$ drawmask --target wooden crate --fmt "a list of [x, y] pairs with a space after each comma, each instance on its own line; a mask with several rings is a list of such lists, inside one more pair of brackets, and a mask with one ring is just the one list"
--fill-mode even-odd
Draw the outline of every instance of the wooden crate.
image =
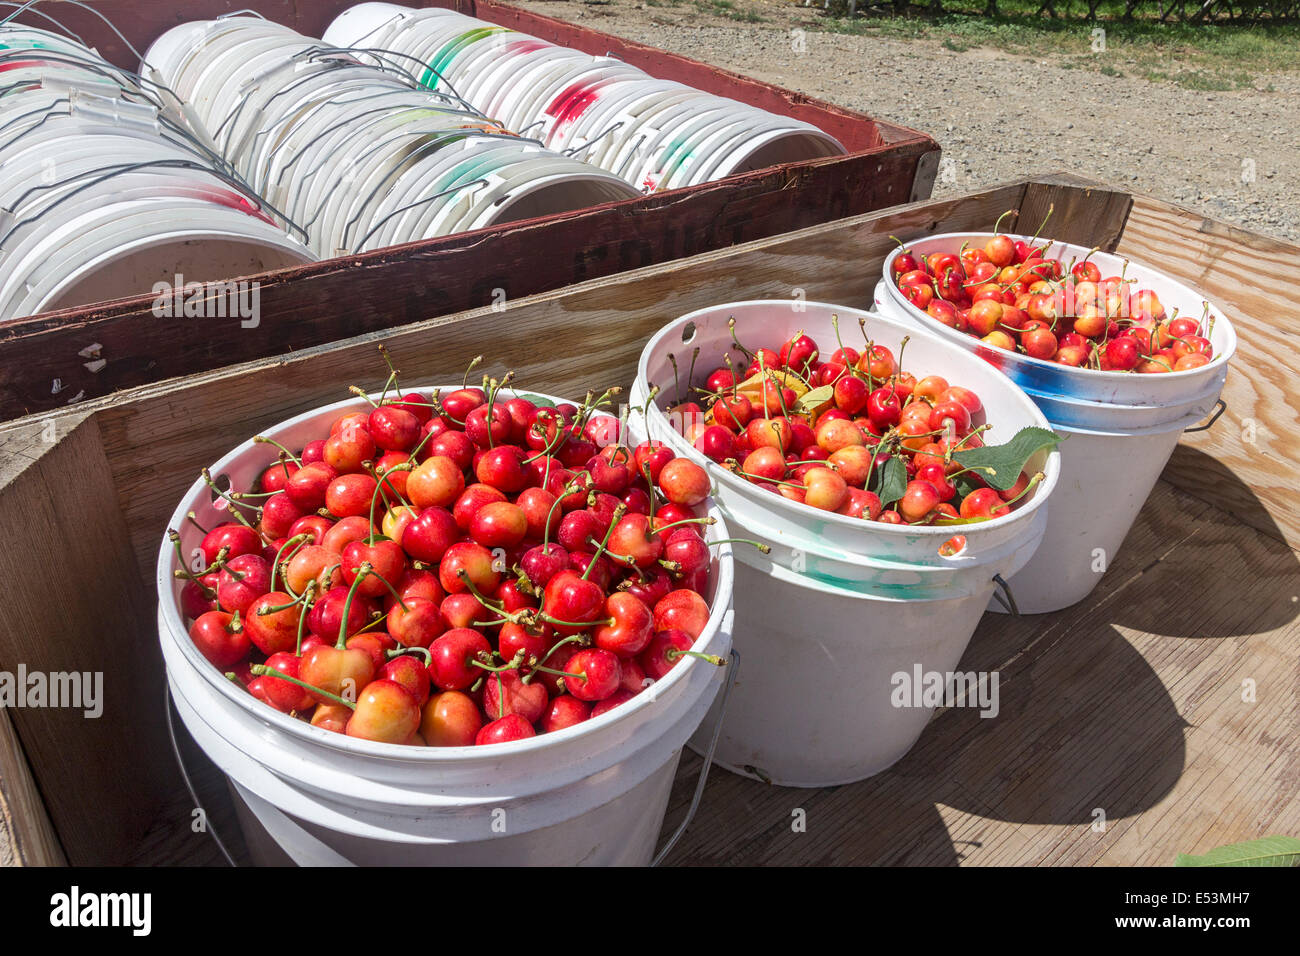
[[[593, 54], [611, 54], [650, 73], [806, 121], [839, 138], [849, 155], [785, 165], [640, 198], [258, 275], [260, 323], [244, 329], [239, 318], [158, 318], [151, 294], [0, 323], [0, 421], [35, 412], [51, 411], [122, 389], [292, 351], [490, 304], [503, 295], [512, 299], [931, 196], [939, 155], [937, 143], [925, 134], [636, 43], [489, 0], [412, 0], [411, 6], [445, 6]], [[153, 0], [106, 0], [95, 4], [140, 52], [169, 26], [248, 8], [314, 37], [355, 0], [191, 0], [181, 5]], [[41, 10], [59, 17], [108, 59], [124, 67], [138, 68], [138, 57], [99, 19], [75, 6], [45, 4]], [[39, 15], [28, 12], [18, 19], [42, 26]]]
[[[696, 824], [671, 857], [678, 863], [1169, 863], [1175, 854], [1274, 832], [1300, 833], [1300, 716], [1295, 677], [1300, 651], [1300, 519], [1292, 506], [1298, 397], [1282, 369], [1300, 367], [1300, 353], [1287, 331], [1300, 316], [1278, 314], [1273, 283], [1300, 280], [1300, 249], [1215, 223], [1164, 203], [1057, 175], [856, 217], [518, 300], [501, 312], [479, 309], [148, 386], [0, 426], [0, 524], [12, 544], [0, 553], [0, 574], [9, 594], [0, 628], [0, 669], [104, 671], [105, 715], [96, 721], [62, 710], [0, 710], [0, 858], [13, 863], [216, 862], [212, 842], [190, 828], [192, 802], [176, 776], [165, 735], [152, 577], [156, 548], [175, 503], [201, 468], [260, 428], [341, 396], [349, 382], [369, 387], [383, 380], [374, 345], [383, 340], [411, 382], [453, 379], [481, 351], [493, 355], [492, 373], [511, 367], [528, 386], [559, 395], [631, 380], [643, 342], [673, 316], [723, 300], [796, 296], [866, 306], [891, 238], [988, 228], [1008, 208], [1035, 226], [1053, 204], [1053, 235], [1154, 261], [1222, 304], [1241, 337], [1224, 395], [1229, 410], [1213, 429], [1186, 436], [1115, 563], [1092, 597], [1065, 612], [1020, 619], [987, 616], [960, 666], [1001, 673], [1002, 716], [992, 721], [959, 709], [938, 714], [912, 753], [893, 769], [861, 784], [810, 791], [775, 788], [715, 770]], [[230, 841], [229, 804], [218, 773], [195, 752], [200, 794]], [[683, 813], [699, 758], [687, 757], [679, 776], [669, 821]], [[806, 813], [806, 831], [791, 830], [796, 809]], [[1254, 701], [1243, 700], [1243, 681], [1253, 681]]]

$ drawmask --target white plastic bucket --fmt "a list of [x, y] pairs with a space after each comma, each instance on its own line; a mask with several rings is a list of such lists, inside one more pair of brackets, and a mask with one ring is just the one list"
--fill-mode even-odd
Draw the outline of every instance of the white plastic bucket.
[[[945, 325], [908, 302], [891, 279], [892, 261], [903, 252], [901, 247], [885, 258], [882, 279], [875, 289], [875, 305], [879, 311], [905, 319], [977, 354], [1006, 373], [1015, 383], [1038, 394], [1109, 404], [1177, 406], [1191, 396], [1200, 396], [1212, 379], [1226, 375], [1226, 365], [1236, 347], [1236, 334], [1222, 309], [1210, 301], [1209, 310], [1217, 318], [1209, 338], [1215, 352], [1210, 364], [1188, 371], [1148, 374], [1078, 369], [989, 346], [974, 337]], [[1206, 299], [1201, 294], [1150, 267], [1121, 256], [1066, 243], [1049, 243], [1047, 255], [1061, 259], [1067, 267], [1072, 259], [1089, 256], [1105, 276], [1122, 274], [1137, 280], [1136, 288], [1154, 290], [1167, 312], [1200, 319]], [[957, 252], [965, 241], [982, 247], [993, 233], [951, 233], [915, 240], [908, 248], [913, 254], [922, 256], [941, 251]], [[1105, 428], [1115, 424], [1101, 408], [1093, 427]], [[1031, 237], [1011, 236], [1026, 241]]]
[[[563, 865], [644, 864], [650, 862], [682, 746], [699, 725], [727, 675], [724, 669], [690, 657], [632, 700], [575, 727], [519, 741], [483, 747], [425, 748], [373, 743], [326, 731], [273, 710], [232, 684], [193, 646], [178, 608], [180, 584], [172, 575], [176, 556], [164, 538], [158, 558], [159, 633], [171, 691], [179, 714], [196, 741], [228, 776], [242, 804], [241, 813], [258, 821], [247, 835], [259, 860], [287, 859], [305, 865], [328, 863], [423, 865]], [[709, 624], [694, 645], [695, 650], [726, 657], [731, 643], [733, 568], [729, 544], [715, 547]], [[348, 400], [301, 415], [262, 433], [294, 448], [323, 433], [340, 413], [369, 407], [361, 400]], [[181, 529], [184, 554], [196, 547], [201, 534], [185, 517], [192, 509], [202, 524], [224, 519], [201, 480], [191, 487], [172, 516], [171, 527]], [[247, 442], [211, 466], [213, 476], [228, 475], [234, 486], [245, 487], [275, 458], [266, 445]], [[714, 506], [710, 539], [726, 538], [725, 525]]]
[[[805, 787], [831, 786], [861, 780], [885, 769], [906, 753], [921, 734], [935, 706], [895, 706], [890, 697], [895, 674], [950, 672], [957, 664], [996, 587], [995, 578], [1011, 576], [1031, 559], [1048, 525], [1048, 501], [1060, 470], [1059, 454], [1041, 452], [1029, 463], [1046, 477], [1020, 508], [993, 521], [948, 527], [891, 526], [825, 513], [758, 488], [708, 460], [675, 431], [658, 405], [651, 404], [646, 423], [648, 434], [706, 467], [715, 484], [715, 498], [734, 535], [770, 545], [770, 556], [744, 545], [736, 546], [736, 645], [746, 660], [744, 670], [733, 689], [714, 759], [719, 765], [782, 785]], [[644, 403], [652, 383], [672, 388], [670, 353], [687, 356], [700, 347], [696, 373], [701, 380], [731, 345], [729, 319], [735, 317], [737, 336], [752, 348], [779, 344], [802, 329], [827, 350], [835, 344], [830, 315], [839, 315], [842, 338], [856, 346], [857, 317], [865, 315], [872, 340], [897, 352], [907, 325], [884, 317], [820, 303], [777, 300], [726, 304], [694, 312], [669, 324], [645, 346], [631, 397], [633, 408]], [[989, 445], [1006, 440], [1024, 426], [1048, 427], [1040, 411], [1003, 375], [957, 347], [912, 330], [904, 367], [941, 375], [980, 394], [987, 412]], [[939, 545], [955, 534], [965, 535], [968, 544], [952, 558], [939, 555]]]
[[[684, 370], [697, 346], [702, 357], [695, 370], [702, 379], [712, 367], [703, 367], [729, 350], [734, 351], [728, 321], [735, 317], [738, 337], [750, 347], [784, 342], [798, 332], [806, 332], [830, 353], [836, 344], [831, 318], [838, 315], [842, 340], [855, 347], [862, 344], [857, 321], [864, 317], [872, 341], [887, 347], [897, 356], [903, 336], [910, 336], [903, 362], [907, 368], [944, 376], [950, 383], [974, 390], [983, 400], [989, 428], [982, 437], [988, 446], [1008, 441], [1024, 426], [1050, 427], [1041, 411], [1001, 373], [968, 352], [888, 316], [825, 303], [790, 300], [761, 300], [723, 304], [698, 310], [667, 324], [643, 349], [630, 397], [631, 407], [643, 405], [651, 385], [661, 386], [659, 401], [670, 400], [674, 377], [670, 353]], [[763, 527], [771, 540], [789, 548], [912, 565], [916, 567], [946, 568], [952, 565], [938, 554], [939, 545], [958, 532], [966, 536], [971, 555], [1020, 541], [1031, 514], [1045, 506], [1059, 476], [1059, 455], [1042, 453], [1028, 464], [1044, 472], [1044, 481], [1014, 512], [993, 520], [958, 527], [886, 525], [817, 510], [766, 491], [709, 461], [674, 430], [658, 406], [652, 405], [647, 424], [651, 437], [668, 442], [675, 452], [702, 463], [714, 478], [717, 500], [730, 519], [750, 528]]]
[[[1063, 473], [1037, 560], [1009, 581], [1021, 613], [1045, 613], [1069, 607], [1086, 597], [1101, 579], [1176, 446], [1182, 431], [1213, 412], [1226, 379], [1228, 361], [1236, 348], [1236, 335], [1223, 310], [1195, 291], [1149, 267], [1110, 253], [1093, 252], [1081, 246], [1051, 242], [1048, 254], [1066, 262], [1089, 255], [1105, 275], [1121, 274], [1138, 279], [1137, 287], [1154, 290], [1167, 312], [1199, 318], [1205, 304], [1216, 318], [1209, 337], [1215, 353], [1210, 364], [1190, 371], [1148, 374], [1077, 369], [988, 346], [933, 319], [907, 302], [889, 276], [899, 250], [887, 257], [874, 297], [878, 310], [943, 336], [1006, 372], [1040, 408], [1057, 431], [1070, 437], [1060, 446]], [[944, 234], [915, 241], [909, 248], [916, 255], [959, 250], [964, 242], [981, 246], [994, 234]]]
[[[907, 694], [902, 706], [896, 704], [898, 674], [915, 683], [915, 674], [954, 672], [995, 588], [992, 578], [981, 592], [937, 600], [894, 600], [832, 587], [778, 568], [771, 577], [752, 568], [743, 559], [736, 562], [735, 643], [745, 663], [730, 696], [713, 760], [724, 768], [786, 787], [825, 787], [856, 782], [883, 771], [903, 757], [918, 740], [936, 708]], [[692, 741], [692, 749], [703, 750], [708, 741], [701, 736]], [[1036, 540], [1025, 545], [1032, 552]]]
[[[1008, 580], [1020, 613], [1046, 613], [1079, 603], [1094, 589], [1113, 560], [1185, 430], [1203, 417], [1195, 412], [1180, 421], [1120, 431], [1078, 429], [1053, 423], [1054, 430], [1068, 437], [1060, 446], [1062, 472], [1040, 548], [1036, 558]], [[1003, 610], [995, 602], [988, 609]]]

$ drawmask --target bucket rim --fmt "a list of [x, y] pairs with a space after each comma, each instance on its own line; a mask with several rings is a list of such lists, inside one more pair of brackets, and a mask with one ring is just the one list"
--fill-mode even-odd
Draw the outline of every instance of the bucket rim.
[[[1085, 376], [1088, 381], [1129, 381], [1138, 373], [1077, 368], [982, 344], [979, 339], [950, 328], [907, 301], [891, 281], [891, 266], [894, 260], [906, 250], [901, 246], [886, 255], [879, 284], [893, 303], [906, 309], [908, 315], [925, 323], [926, 327], [938, 331], [950, 340], [958, 336], [971, 342], [971, 350], [982, 357], [1008, 358], [1015, 364], [1052, 371], [1065, 376]], [[1236, 331], [1223, 308], [1209, 298], [1159, 269], [1131, 256], [1099, 250], [1095, 254], [1113, 257], [1160, 274], [1162, 278], [1189, 295], [1208, 303], [1216, 313], [1216, 323], [1222, 323], [1226, 331], [1224, 348], [1206, 365], [1193, 369], [1160, 373], [1159, 379], [1183, 378], [1204, 375], [1225, 365], [1235, 352], [1238, 342]], [[987, 232], [956, 232], [935, 234], [916, 238], [911, 242], [927, 242], [943, 240], [989, 239], [1000, 233]], [[1049, 247], [1084, 248], [1061, 240], [1045, 240], [1041, 236], [1035, 242], [1049, 241]], [[1024, 234], [1001, 233], [1015, 240], [1028, 241], [1035, 238]]]
[[[892, 525], [819, 510], [776, 494], [759, 490], [755, 485], [731, 473], [703, 455], [672, 428], [658, 404], [650, 403], [650, 413], [659, 416], [656, 426], [668, 434], [676, 452], [688, 456], [722, 486], [762, 509], [771, 506], [786, 520], [815, 519], [845, 530], [852, 528], [893, 537], [913, 535], [938, 541], [967, 531], [962, 529], [1000, 529], [1020, 521], [1025, 521], [1047, 502], [1060, 477], [1060, 453], [1056, 447], [1050, 450], [1043, 468], [1044, 479], [1025, 506], [999, 518], [962, 525]], [[778, 307], [788, 310], [792, 301], [787, 299], [757, 299], [726, 302], [694, 310], [671, 321], [650, 339], [642, 351], [637, 370], [637, 385], [649, 386], [645, 376], [648, 358], [655, 346], [672, 333], [705, 314], [751, 307]], [[906, 326], [902, 320], [875, 311], [810, 300], [801, 303], [803, 310], [825, 309], [840, 315], [867, 316], [913, 333], [918, 330]], [[1000, 369], [986, 364], [983, 368], [995, 376], [1010, 394], [1023, 398], [1038, 421], [1038, 427], [1051, 428], [1051, 423], [1024, 391]], [[943, 338], [926, 332], [931, 341], [962, 361], [977, 359], [971, 352]]]
[[[657, 703], [662, 695], [689, 681], [700, 668], [715, 666], [690, 656], [638, 695], [599, 716], [556, 731], [505, 743], [456, 747], [425, 747], [369, 741], [316, 727], [281, 712], [250, 695], [243, 686], [237, 686], [200, 653], [189, 636], [173, 592], [176, 555], [165, 533], [160, 545], [156, 570], [160, 627], [159, 641], [172, 641], [191, 670], [211, 688], [274, 731], [283, 731], [301, 742], [360, 759], [435, 765], [488, 763], [513, 755], [530, 753], [597, 734]], [[731, 608], [734, 583], [733, 549], [731, 543], [716, 544], [717, 571], [708, 622], [691, 649], [698, 651], [708, 648], [721, 634]], [[309, 410], [257, 432], [268, 437], [323, 416], [371, 407], [363, 397], [353, 397]], [[200, 477], [188, 488], [168, 522], [168, 528], [181, 528], [196, 496], [206, 493], [207, 487]], [[717, 521], [706, 529], [706, 536], [722, 542], [728, 537], [725, 519], [715, 500], [709, 497], [707, 513]], [[208, 466], [214, 476], [256, 446], [249, 438]], [[509, 387], [502, 389], [518, 397], [541, 397], [559, 403], [569, 400], [541, 392]], [[413, 390], [429, 395], [438, 385], [402, 386], [403, 395]], [[267, 465], [275, 463], [268, 446]], [[447, 390], [460, 387], [454, 384], [440, 387]]]

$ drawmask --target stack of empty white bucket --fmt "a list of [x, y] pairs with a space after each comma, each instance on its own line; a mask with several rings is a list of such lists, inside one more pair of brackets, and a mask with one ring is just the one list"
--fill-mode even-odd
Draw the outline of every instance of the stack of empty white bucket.
[[185, 124], [184, 117], [166, 91], [114, 67], [77, 42], [29, 26], [0, 26], [0, 65], [7, 87], [0, 99], [0, 293], [0, 318], [10, 318], [152, 291], [158, 286], [230, 278], [314, 261], [312, 253], [276, 223], [260, 197], [226, 167]]
[[694, 185], [769, 166], [844, 154], [843, 144], [810, 124], [649, 75], [613, 57], [588, 55], [482, 20], [440, 8], [413, 9], [389, 3], [366, 2], [344, 11], [327, 29], [323, 39], [334, 46], [356, 48], [359, 57], [370, 55], [375, 62], [408, 62], [428, 87], [456, 94], [516, 132], [540, 138], [551, 149], [568, 150], [647, 192]]
[[[746, 664], [732, 695], [714, 759], [725, 767], [782, 785], [811, 787], [849, 783], [882, 771], [906, 754], [921, 734], [935, 707], [899, 697], [899, 674], [910, 683], [917, 673], [947, 675], [955, 669], [997, 585], [995, 581], [1022, 568], [1038, 546], [1048, 522], [1048, 498], [1059, 480], [1059, 455], [1040, 451], [1026, 466], [1046, 476], [1029, 498], [1007, 516], [959, 527], [891, 525], [821, 511], [762, 489], [706, 459], [672, 427], [661, 406], [671, 405], [671, 396], [661, 393], [646, 415], [649, 435], [706, 467], [715, 484], [715, 498], [733, 534], [770, 545], [768, 556], [743, 544], [736, 548], [735, 642]], [[991, 427], [983, 436], [987, 444], [1003, 443], [1027, 426], [1048, 427], [1043, 414], [1008, 378], [966, 351], [894, 319], [821, 303], [805, 303], [797, 312], [788, 299], [725, 304], [691, 313], [668, 325], [644, 347], [632, 393], [632, 407], [643, 405], [653, 385], [672, 387], [673, 359], [684, 369], [698, 347], [702, 377], [734, 346], [728, 323], [733, 317], [741, 340], [773, 348], [802, 331], [827, 347], [836, 340], [832, 315], [848, 330], [862, 317], [873, 341], [898, 353], [907, 335], [907, 369], [941, 376], [980, 395]], [[966, 546], [949, 556], [939, 547], [958, 532], [966, 537]]]
[[394, 56], [372, 66], [283, 26], [250, 15], [178, 25], [158, 38], [146, 52], [147, 70], [188, 103], [224, 157], [293, 221], [301, 224], [318, 256], [327, 257], [456, 233], [635, 197], [639, 193], [614, 175], [515, 135], [453, 97], [426, 89], [417, 80], [423, 70]]
[[[181, 581], [175, 577], [176, 551], [164, 536], [158, 553], [159, 635], [172, 696], [184, 724], [204, 752], [228, 776], [253, 859], [260, 864], [497, 866], [646, 865], [654, 855], [682, 747], [696, 730], [733, 670], [689, 656], [635, 697], [597, 717], [566, 729], [507, 743], [464, 747], [424, 747], [377, 743], [332, 732], [274, 710], [229, 680], [196, 649], [180, 610]], [[716, 544], [707, 599], [712, 614], [692, 650], [726, 658], [731, 648], [733, 567], [730, 544]], [[179, 503], [169, 527], [180, 529], [182, 554], [192, 553], [207, 527], [229, 520], [229, 513], [215, 507], [207, 484], [198, 479]], [[326, 433], [339, 415], [372, 407], [362, 398], [317, 408], [260, 434], [296, 449]], [[248, 488], [276, 458], [272, 445], [249, 440], [210, 466], [210, 474], [236, 488]], [[715, 506], [709, 509], [718, 522], [708, 529], [708, 540], [722, 542], [729, 536]], [[566, 399], [528, 395], [558, 404]]]
[[[1200, 319], [1207, 309], [1215, 318], [1209, 337], [1214, 353], [1210, 363], [1194, 370], [1151, 374], [1073, 368], [987, 345], [939, 322], [906, 302], [894, 282], [884, 277], [874, 290], [877, 309], [910, 325], [923, 327], [993, 364], [1025, 390], [1065, 441], [1059, 446], [1063, 473], [1041, 549], [1034, 562], [1009, 580], [1022, 613], [1054, 612], [1079, 602], [1091, 592], [1112, 562], [1184, 431], [1213, 413], [1226, 378], [1227, 364], [1236, 347], [1236, 336], [1223, 311], [1198, 293], [1154, 269], [1118, 256], [1060, 242], [1051, 244], [1045, 255], [1068, 263], [1088, 257], [1106, 275], [1121, 275], [1136, 281], [1134, 288], [1154, 291], [1170, 316], [1175, 314]], [[967, 245], [981, 247], [993, 234], [943, 234], [915, 241], [907, 250], [918, 257], [941, 251], [955, 252]], [[900, 249], [886, 259], [883, 269], [887, 278]]]

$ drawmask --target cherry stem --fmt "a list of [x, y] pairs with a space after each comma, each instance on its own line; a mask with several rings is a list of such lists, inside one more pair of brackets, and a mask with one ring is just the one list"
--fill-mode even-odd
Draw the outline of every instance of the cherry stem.
[[543, 612], [537, 612], [536, 618], [554, 626], [580, 628], [585, 629], [597, 626], [612, 626], [615, 622], [614, 618], [604, 619], [600, 619], [588, 622], [574, 622], [561, 620], [553, 617]]
[[754, 358], [754, 354], [743, 345], [738, 339], [736, 332], [736, 321], [733, 315], [728, 321], [730, 335], [733, 342], [737, 347], [746, 357], [751, 363]]
[[509, 670], [517, 670], [521, 664], [517, 660], [513, 660], [500, 666], [496, 666], [479, 660], [475, 658], [471, 658], [467, 663], [480, 668], [490, 673], [498, 673]]
[[1005, 502], [1005, 506], [1009, 508], [1031, 491], [1037, 484], [1045, 478], [1044, 474], [1040, 472], [1034, 475], [1018, 495]]
[[430, 666], [432, 657], [429, 648], [416, 645], [403, 645], [403, 646], [387, 652], [386, 656], [389, 661], [408, 654], [422, 654], [424, 658], [425, 666]]
[[468, 376], [472, 370], [484, 361], [484, 355], [478, 355], [473, 358], [469, 364], [462, 379], [462, 389], [467, 388]]
[[751, 545], [757, 548], [762, 554], [768, 554], [772, 551], [770, 546], [750, 539], [729, 538], [727, 539], [720, 539], [713, 541], [706, 541], [707, 546], [713, 546], [725, 543], [742, 543]]
[[804, 486], [801, 484], [780, 479], [775, 479], [750, 473], [743, 470], [735, 458], [727, 460], [726, 464], [735, 466], [728, 469], [733, 473], [760, 482], [769, 482], [779, 485], [786, 485], [802, 489]]
[[[399, 372], [395, 367], [385, 345], [381, 343], [378, 345], [378, 349], [385, 363], [389, 369], [393, 383], [396, 387]], [[404, 403], [394, 403], [397, 404], [406, 404]]]
[[714, 655], [686, 650], [680, 650], [674, 647], [670, 647], [665, 653], [665, 659], [671, 663], [685, 656], [695, 657], [713, 664], [720, 667], [725, 666], [726, 662], [724, 658]]
[[676, 359], [675, 354], [670, 352], [668, 355], [669, 360], [673, 368], [674, 374], [674, 406], [682, 404], [681, 397], [681, 389], [678, 365]]
[[[274, 593], [277, 576], [281, 562], [290, 560], [306, 543], [311, 538], [311, 534], [303, 533], [287, 539], [278, 550], [273, 564], [269, 590]], [[293, 549], [288, 558], [284, 557], [285, 549], [292, 545]]]
[[295, 656], [301, 656], [301, 648], [304, 635], [305, 622], [309, 612], [315, 602], [315, 592], [317, 583], [314, 578], [305, 586], [303, 594], [304, 602], [298, 620], [295, 650]]
[[364, 390], [357, 386], [352, 385], [348, 388], [349, 392], [362, 398], [373, 407], [377, 409], [380, 405], [373, 400], [372, 400]]
[[578, 634], [564, 638], [556, 643], [544, 654], [540, 660], [534, 662], [529, 668], [530, 672], [522, 677], [522, 682], [527, 684], [538, 670], [560, 647], [570, 643], [581, 643], [585, 645], [587, 641], [586, 635]]
[[607, 550], [607, 544], [612, 532], [627, 511], [626, 503], [620, 503], [615, 509], [609, 526], [602, 541], [592, 557], [582, 576], [583, 581], [588, 580], [598, 560]]
[[987, 424], [977, 427], [959, 441], [949, 450], [949, 454], [959, 449], [971, 438], [991, 428], [991, 425]]
[[564, 494], [556, 497], [548, 513], [547, 521], [544, 530], [544, 535], [542, 545], [544, 554], [549, 554], [549, 535], [556, 509], [561, 507], [563, 498], [582, 489], [576, 480], [568, 483], [563, 487]]
[[701, 524], [709, 526], [716, 524], [716, 519], [707, 516], [703, 518], [695, 518], [681, 519], [656, 529], [655, 533], [661, 535], [666, 531], [676, 527], [688, 524]]
[[1048, 210], [1038, 228], [1031, 239], [1028, 245], [1032, 248], [1054, 211], [1054, 203], [1051, 203]]
[[173, 547], [179, 567], [172, 572], [174, 576], [181, 579], [195, 581], [200, 587], [206, 597], [215, 597], [215, 592], [198, 579], [203, 575], [209, 573], [207, 569], [199, 572], [190, 571], [186, 564], [181, 550], [180, 537], [179, 533], [169, 528], [167, 532], [167, 536]]
[[269, 676], [292, 683], [337, 703], [344, 705], [355, 711], [356, 704], [346, 699], [308, 683], [300, 679], [286, 674], [272, 667], [262, 664], [255, 664], [250, 667], [250, 672], [257, 676]]
[[187, 513], [187, 520], [206, 536], [210, 531], [198, 523], [195, 513], [191, 511]]
[[1019, 209], [1012, 209], [1006, 211], [999, 216], [994, 226], [994, 233], [999, 234], [1002, 221], [1008, 216], [1013, 215], [1019, 215]]
[[373, 545], [375, 536], [375, 515], [376, 505], [385, 483], [385, 479], [389, 474], [399, 471], [410, 471], [414, 466], [409, 460], [400, 463], [387, 470], [377, 482], [376, 487], [372, 494], [369, 513], [370, 532], [367, 538], [367, 544]]
[[208, 469], [204, 468], [201, 473], [202, 478], [212, 491], [222, 498], [228, 501], [233, 507], [229, 509], [229, 513], [235, 518], [237, 522], [254, 532], [263, 543], [268, 545], [272, 543], [262, 531], [252, 525], [242, 513], [236, 509], [240, 507], [252, 507], [230, 498], [228, 494], [216, 486]]
[[357, 576], [352, 583], [345, 602], [339, 632], [339, 637], [335, 647], [340, 650], [345, 649], [347, 637], [347, 627], [350, 617], [350, 612], [353, 600], [360, 584], [371, 572], [372, 568], [369, 562], [363, 562], [359, 567]]
[[301, 467], [302, 463], [300, 458], [278, 441], [266, 436], [258, 435], [251, 440], [255, 443], [264, 443], [272, 445], [277, 448], [292, 461]]
[[410, 608], [404, 601], [402, 597], [392, 584], [381, 574], [374, 572], [373, 576], [379, 579], [384, 585], [404, 611], [409, 612]]
[[293, 608], [301, 603], [309, 590], [305, 588], [304, 593], [290, 602], [280, 605], [269, 607], [260, 608], [257, 612], [258, 616], [266, 616]]
[[460, 567], [457, 571], [457, 576], [466, 587], [470, 594], [478, 600], [481, 605], [498, 613], [506, 616], [508, 620], [515, 620], [504, 609], [504, 604], [500, 602], [495, 602], [485, 597], [479, 590], [465, 569]]
[[569, 677], [586, 681], [586, 677], [585, 673], [572, 673], [545, 667], [539, 664], [534, 666], [532, 670], [550, 674], [562, 677]]

